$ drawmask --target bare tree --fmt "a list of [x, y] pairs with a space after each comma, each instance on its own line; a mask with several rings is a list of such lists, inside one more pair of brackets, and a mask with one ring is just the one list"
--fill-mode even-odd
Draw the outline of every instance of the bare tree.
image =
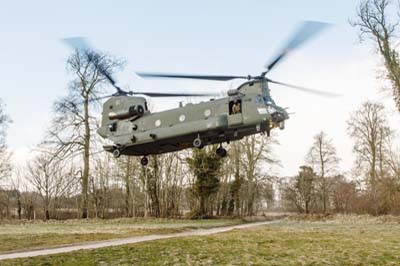
[[21, 193], [22, 183], [23, 169], [21, 166], [20, 168], [14, 169], [13, 170], [15, 176], [14, 177], [11, 182], [11, 186], [13, 191], [15, 191], [16, 200], [16, 204], [18, 219], [21, 220], [22, 218], [22, 200]]
[[[11, 171], [10, 156], [12, 155], [7, 151], [6, 140], [5, 142], [6, 136], [6, 130], [8, 125], [11, 121], [9, 117], [6, 113], [4, 109], [4, 104], [0, 98], [0, 181], [1, 181], [10, 175]], [[9, 215], [9, 191], [3, 191], [2, 184], [0, 182], [0, 217], [4, 206], [6, 210], [5, 215], [7, 218]]]
[[393, 132], [388, 126], [388, 124], [384, 110], [384, 106], [382, 104], [370, 102], [366, 102], [362, 104], [361, 108], [356, 111], [352, 114], [347, 122], [349, 135], [354, 139], [355, 143], [353, 149], [357, 156], [357, 165], [358, 169], [366, 169], [368, 173], [369, 181], [372, 185], [376, 182], [379, 174], [384, 172], [385, 157], [388, 153], [387, 146], [385, 145]]
[[400, 11], [398, 7], [397, 18], [391, 18], [390, 15], [394, 13], [393, 5], [390, 0], [363, 0], [359, 6], [357, 13], [357, 20], [350, 23], [359, 29], [361, 41], [366, 37], [372, 40], [377, 47], [379, 53], [382, 57], [387, 71], [387, 79], [391, 82], [392, 88], [392, 93], [399, 112], [400, 112], [400, 66], [399, 55], [396, 49], [396, 43], [398, 40], [399, 35], [396, 35], [396, 31], [400, 22]]
[[241, 167], [243, 170], [243, 176], [245, 177], [245, 181], [242, 185], [242, 200], [245, 205], [243, 214], [248, 215], [254, 215], [254, 204], [257, 198], [259, 190], [259, 184], [271, 177], [269, 174], [271, 167], [279, 163], [272, 152], [272, 146], [278, 142], [272, 137], [254, 135], [247, 137], [240, 141], [240, 150], [243, 155], [241, 159]]
[[24, 213], [26, 219], [31, 220], [37, 219], [36, 218], [36, 213], [37, 197], [37, 193], [31, 192], [26, 184], [24, 186], [24, 190], [21, 194], [22, 209]]
[[160, 165], [161, 174], [160, 175], [161, 179], [160, 188], [160, 211], [162, 217], [176, 217], [180, 215], [180, 209], [181, 205], [182, 193], [185, 183], [186, 174], [188, 170], [184, 161], [182, 152], [173, 153], [165, 154], [160, 157], [161, 162]]
[[118, 160], [118, 164], [120, 172], [120, 176], [124, 183], [125, 189], [125, 197], [124, 201], [125, 205], [124, 207], [125, 211], [125, 215], [128, 217], [133, 217], [135, 213], [135, 196], [134, 198], [135, 188], [136, 184], [135, 179], [139, 174], [139, 170], [140, 168], [138, 159], [131, 156], [123, 156]]
[[111, 183], [112, 171], [114, 170], [112, 166], [113, 162], [108, 153], [102, 158], [96, 158], [95, 160], [91, 160], [92, 162], [92, 168], [93, 168], [89, 177], [89, 182], [90, 186], [89, 190], [94, 210], [94, 218], [106, 218], [106, 210], [109, 200], [109, 190], [111, 186], [110, 181]]
[[28, 163], [27, 170], [28, 168], [28, 180], [35, 188], [41, 197], [42, 198], [45, 217], [45, 220], [50, 219], [50, 205], [55, 203], [55, 200], [67, 194], [70, 190], [74, 181], [74, 170], [67, 167], [63, 161], [59, 159], [49, 152], [43, 151], [32, 161]]
[[356, 164], [357, 174], [365, 177], [365, 182], [371, 193], [371, 206], [373, 206], [373, 213], [378, 215], [380, 203], [383, 203], [379, 201], [380, 188], [383, 183], [381, 181], [388, 176], [389, 167], [387, 164], [387, 159], [390, 152], [387, 144], [393, 133], [393, 132], [389, 127], [384, 110], [384, 106], [382, 104], [370, 102], [365, 102], [358, 110], [353, 113], [347, 122], [349, 135], [352, 137], [355, 142], [353, 150], [357, 157], [356, 160]]
[[315, 197], [315, 185], [314, 187], [315, 176], [314, 172], [312, 168], [308, 166], [301, 166], [299, 174], [292, 179], [292, 181], [287, 184], [284, 189], [284, 197], [287, 201], [296, 206], [297, 210], [301, 212], [309, 213], [312, 207], [313, 202]]
[[333, 177], [333, 180], [331, 189], [333, 210], [340, 213], [353, 213], [357, 211], [357, 194], [356, 183], [353, 181], [347, 181], [344, 176], [338, 175]]
[[314, 141], [307, 155], [306, 160], [313, 168], [317, 175], [319, 180], [319, 185], [321, 193], [323, 205], [323, 210], [324, 214], [327, 210], [329, 197], [330, 188], [330, 184], [328, 180], [335, 172], [338, 166], [339, 158], [337, 157], [336, 150], [332, 143], [332, 140], [328, 138], [326, 134], [322, 131], [314, 136]]
[[232, 143], [231, 149], [229, 151], [230, 155], [228, 159], [232, 168], [231, 172], [233, 172], [234, 178], [230, 186], [230, 195], [231, 199], [230, 200], [228, 209], [230, 214], [234, 214], [239, 217], [241, 204], [240, 192], [243, 182], [243, 174], [241, 171], [241, 154], [240, 149], [241, 143], [237, 141], [237, 142]]
[[400, 146], [399, 146], [394, 143], [393, 144], [393, 139], [388, 139], [387, 148], [388, 146], [388, 151], [386, 161], [387, 159], [386, 163], [391, 171], [392, 171], [393, 175], [400, 181]]
[[87, 50], [83, 51], [76, 50], [69, 58], [67, 62], [67, 67], [69, 71], [73, 73], [75, 77], [70, 84], [68, 96], [62, 98], [55, 103], [55, 117], [51, 128], [49, 134], [52, 140], [51, 143], [55, 144], [58, 150], [57, 155], [65, 158], [69, 156], [81, 155], [83, 158], [82, 162], [81, 193], [81, 201], [82, 218], [88, 218], [88, 184], [90, 169], [90, 155], [91, 143], [93, 132], [97, 123], [95, 117], [91, 115], [91, 103], [95, 102], [99, 93], [107, 82], [107, 78], [101, 74], [106, 73], [112, 74], [117, 69], [122, 67], [124, 62], [108, 55]]
[[5, 139], [6, 137], [6, 130], [11, 120], [4, 110], [4, 105], [1, 99], [0, 100], [0, 180], [6, 177], [10, 172], [11, 168], [10, 161], [10, 157], [11, 155], [7, 150]]

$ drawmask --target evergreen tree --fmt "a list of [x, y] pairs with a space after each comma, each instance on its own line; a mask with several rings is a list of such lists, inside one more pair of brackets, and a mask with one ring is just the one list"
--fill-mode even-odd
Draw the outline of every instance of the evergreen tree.
[[209, 207], [210, 199], [211, 196], [218, 191], [220, 183], [219, 177], [223, 160], [223, 158], [219, 157], [216, 153], [217, 146], [215, 145], [209, 148], [199, 149], [193, 149], [193, 158], [187, 158], [187, 162], [190, 170], [194, 173], [195, 181], [192, 190], [193, 194], [197, 197], [199, 205], [196, 211], [195, 217], [202, 218], [212, 213]]

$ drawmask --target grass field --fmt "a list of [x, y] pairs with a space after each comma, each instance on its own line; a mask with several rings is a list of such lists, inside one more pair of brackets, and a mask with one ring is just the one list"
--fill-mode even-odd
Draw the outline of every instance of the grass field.
[[396, 221], [382, 221], [366, 219], [360, 219], [356, 217], [351, 219], [340, 219], [320, 222], [300, 221], [287, 220], [266, 226], [229, 232], [210, 236], [180, 238], [162, 240], [88, 251], [82, 251], [42, 257], [4, 261], [0, 262], [0, 265], [400, 265], [400, 224]]
[[111, 239], [152, 234], [162, 234], [180, 232], [191, 229], [217, 227], [242, 223], [242, 220], [203, 220], [199, 221], [191, 220], [144, 219], [124, 219], [102, 220], [79, 220], [59, 221], [39, 222], [41, 221], [28, 222], [0, 223], [0, 253], [7, 253], [13, 251], [20, 251], [28, 249], [37, 249], [47, 247], [52, 247], [74, 243], [78, 243]]

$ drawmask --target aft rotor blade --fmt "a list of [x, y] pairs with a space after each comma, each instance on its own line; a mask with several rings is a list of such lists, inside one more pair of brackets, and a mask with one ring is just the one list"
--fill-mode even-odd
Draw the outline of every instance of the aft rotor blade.
[[212, 93], [205, 94], [207, 93], [202, 94], [196, 93], [167, 93], [149, 92], [136, 92], [133, 94], [141, 94], [152, 97], [196, 97], [213, 96], [217, 96], [217, 94], [210, 94]]
[[325, 97], [339, 97], [342, 95], [334, 93], [330, 92], [317, 90], [299, 86], [276, 81], [270, 79], [266, 79], [268, 82], [284, 86], [295, 89], [305, 92], [314, 94]]
[[268, 72], [284, 58], [291, 52], [313, 37], [314, 37], [324, 29], [328, 27], [331, 24], [321, 22], [313, 21], [304, 21], [293, 36], [284, 47], [280, 53], [269, 63], [266, 64], [265, 67], [268, 70], [265, 72]]
[[162, 73], [139, 72], [138, 72], [136, 72], [137, 75], [144, 78], [165, 78], [186, 79], [193, 79], [208, 80], [223, 81], [227, 81], [235, 79], [248, 79], [251, 77], [247, 76], [239, 76], [219, 75], [198, 75], [182, 74]]
[[85, 38], [81, 37], [77, 36], [79, 37], [74, 37], [66, 38], [62, 39], [64, 43], [68, 45], [71, 48], [80, 52], [85, 52], [92, 49]]

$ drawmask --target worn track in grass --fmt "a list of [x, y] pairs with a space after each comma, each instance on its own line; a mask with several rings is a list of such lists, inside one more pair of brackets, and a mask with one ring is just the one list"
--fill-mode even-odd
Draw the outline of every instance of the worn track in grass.
[[132, 237], [111, 240], [72, 245], [61, 247], [29, 251], [9, 253], [0, 255], [0, 260], [23, 258], [39, 256], [56, 254], [63, 253], [80, 250], [84, 250], [101, 248], [121, 245], [164, 239], [181, 237], [192, 236], [197, 236], [208, 235], [230, 231], [236, 229], [241, 229], [270, 224], [278, 222], [278, 220], [273, 221], [268, 221], [251, 223], [232, 226], [221, 227], [208, 229], [200, 229], [184, 232], [160, 235], [151, 235]]

